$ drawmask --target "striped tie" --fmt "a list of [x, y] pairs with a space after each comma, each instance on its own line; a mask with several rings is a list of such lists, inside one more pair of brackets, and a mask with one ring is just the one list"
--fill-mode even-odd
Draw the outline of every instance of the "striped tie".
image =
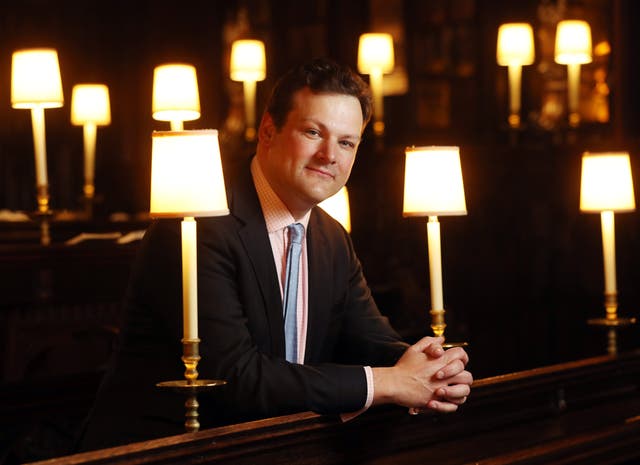
[[286, 361], [297, 363], [297, 314], [296, 310], [298, 281], [300, 257], [304, 227], [299, 223], [295, 223], [287, 227], [289, 234], [289, 246], [287, 254], [286, 271], [286, 277], [284, 289], [284, 299], [283, 306], [285, 326], [285, 334]]

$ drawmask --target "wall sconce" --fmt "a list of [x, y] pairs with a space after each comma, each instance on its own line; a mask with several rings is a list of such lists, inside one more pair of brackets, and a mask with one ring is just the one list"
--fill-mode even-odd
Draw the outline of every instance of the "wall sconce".
[[[403, 217], [428, 216], [427, 230], [430, 279], [432, 329], [435, 336], [444, 336], [445, 324], [444, 315], [441, 255], [440, 225], [437, 216], [467, 215], [459, 152], [459, 147], [437, 147], [410, 147], [406, 149], [403, 210]], [[466, 345], [466, 343], [447, 344], [450, 345]]]
[[533, 64], [535, 57], [533, 38], [533, 31], [531, 25], [524, 23], [507, 23], [500, 26], [498, 32], [497, 55], [497, 62], [499, 66], [508, 66], [510, 113], [508, 119], [510, 127], [514, 129], [520, 127], [521, 91], [521, 86], [522, 66]]
[[[49, 188], [47, 167], [44, 109], [62, 107], [64, 102], [57, 51], [53, 49], [25, 49], [14, 52], [12, 58], [11, 101], [13, 109], [31, 109], [32, 127], [34, 143], [36, 182], [36, 194], [39, 214], [44, 215], [50, 214], [49, 203]], [[49, 239], [43, 236], [43, 244], [48, 243]]]
[[618, 303], [617, 298], [614, 212], [629, 212], [635, 210], [635, 201], [629, 153], [623, 152], [601, 153], [593, 153], [585, 152], [582, 158], [580, 201], [580, 210], [584, 212], [599, 212], [601, 216], [602, 244], [603, 248], [605, 318], [588, 320], [590, 324], [601, 325], [609, 327], [609, 339], [608, 352], [614, 355], [617, 351], [617, 346], [615, 328], [635, 323], [635, 318], [619, 318], [617, 314]]
[[592, 46], [590, 26], [586, 21], [578, 20], [563, 20], [558, 23], [556, 32], [555, 49], [555, 61], [560, 64], [567, 64], [568, 90], [568, 103], [569, 125], [576, 128], [580, 123], [579, 105], [580, 81], [580, 65], [592, 62]]
[[84, 161], [84, 184], [83, 191], [85, 199], [90, 201], [94, 198], [95, 190], [94, 178], [95, 172], [95, 156], [96, 148], [97, 126], [109, 125], [111, 121], [110, 103], [108, 87], [102, 84], [78, 84], [73, 87], [71, 105], [71, 124], [83, 127]]
[[195, 67], [188, 64], [171, 63], [157, 66], [154, 70], [152, 108], [152, 117], [156, 120], [170, 122], [172, 131], [179, 131], [183, 129], [183, 122], [195, 120], [200, 118], [200, 105], [196, 71]]
[[337, 193], [318, 204], [318, 206], [323, 209], [343, 226], [347, 232], [351, 233], [350, 208], [348, 192], [346, 186], [343, 186]]
[[178, 131], [154, 132], [152, 136], [152, 151], [150, 212], [153, 217], [183, 217], [181, 230], [183, 303], [183, 362], [186, 368], [184, 380], [162, 382], [157, 385], [181, 391], [187, 396], [185, 420], [186, 432], [194, 432], [199, 430], [197, 392], [225, 383], [223, 381], [198, 379], [197, 365], [200, 359], [199, 352], [197, 295], [197, 225], [194, 217], [227, 215], [229, 213], [225, 189], [218, 139], [218, 132], [214, 130], [193, 130], [189, 131]]
[[367, 33], [361, 35], [359, 39], [358, 58], [358, 69], [361, 74], [370, 74], [370, 84], [372, 91], [374, 103], [373, 108], [373, 128], [375, 136], [382, 136], [385, 129], [383, 103], [383, 74], [387, 74], [392, 72], [394, 68], [394, 58], [393, 39], [391, 35], [386, 33]]
[[266, 79], [266, 63], [264, 42], [257, 40], [235, 40], [232, 45], [230, 63], [230, 80], [243, 82], [245, 114], [245, 140], [250, 141], [255, 140], [256, 134], [255, 98], [256, 94], [256, 82]]

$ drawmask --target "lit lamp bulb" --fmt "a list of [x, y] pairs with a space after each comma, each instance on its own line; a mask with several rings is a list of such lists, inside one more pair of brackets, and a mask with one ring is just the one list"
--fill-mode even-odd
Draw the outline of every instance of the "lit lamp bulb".
[[435, 336], [444, 336], [445, 323], [444, 316], [441, 252], [440, 227], [437, 216], [466, 215], [467, 213], [459, 152], [459, 147], [408, 147], [406, 151], [403, 209], [404, 217], [428, 216], [427, 230], [430, 279], [432, 329]]
[[[618, 305], [617, 298], [614, 212], [630, 212], [635, 210], [635, 199], [629, 154], [625, 152], [599, 153], [592, 153], [586, 152], [582, 158], [580, 201], [580, 210], [584, 212], [593, 212], [600, 213], [601, 219], [604, 274], [604, 290], [606, 317], [602, 319], [589, 320], [593, 324], [601, 324], [614, 327], [635, 322], [635, 319], [618, 319], [617, 310]], [[615, 352], [615, 344], [610, 340], [609, 352]]]
[[246, 140], [253, 141], [256, 135], [256, 119], [255, 112], [256, 82], [266, 79], [266, 63], [264, 42], [258, 40], [235, 40], [232, 45], [230, 63], [230, 80], [243, 82], [245, 113], [245, 120], [246, 124], [245, 135]]
[[361, 35], [359, 40], [358, 59], [358, 69], [361, 74], [370, 74], [370, 84], [372, 91], [374, 103], [374, 121], [373, 126], [375, 135], [380, 136], [384, 134], [383, 85], [383, 75], [393, 72], [394, 66], [394, 56], [393, 39], [391, 35], [386, 33], [367, 33]]
[[110, 103], [108, 87], [102, 84], [79, 84], [74, 86], [72, 90], [71, 113], [71, 124], [78, 126], [83, 126], [84, 158], [84, 184], [83, 191], [86, 199], [93, 199], [95, 191], [94, 177], [95, 173], [95, 159], [97, 126], [109, 125], [111, 121]]
[[318, 204], [318, 205], [341, 224], [347, 232], [351, 233], [350, 209], [348, 192], [346, 186], [343, 186], [337, 193]]
[[13, 108], [31, 110], [32, 125], [34, 144], [38, 213], [49, 213], [49, 192], [47, 167], [44, 109], [64, 106], [63, 93], [57, 51], [53, 49], [26, 49], [13, 52], [12, 59], [11, 101]]
[[563, 20], [558, 23], [556, 32], [555, 49], [555, 61], [560, 64], [567, 64], [568, 88], [568, 100], [569, 124], [574, 127], [578, 126], [580, 121], [580, 116], [578, 111], [579, 103], [580, 75], [580, 65], [592, 62], [592, 46], [590, 26], [586, 21], [578, 20]]
[[152, 117], [156, 120], [170, 122], [172, 131], [183, 130], [183, 121], [191, 121], [200, 118], [200, 105], [196, 71], [195, 67], [189, 64], [171, 63], [157, 66], [154, 70], [152, 106]]
[[521, 93], [521, 86], [522, 66], [533, 64], [535, 57], [532, 27], [526, 23], [509, 23], [500, 25], [498, 33], [497, 54], [497, 62], [499, 66], [508, 66], [510, 113], [508, 119], [510, 127], [517, 129], [520, 125]]

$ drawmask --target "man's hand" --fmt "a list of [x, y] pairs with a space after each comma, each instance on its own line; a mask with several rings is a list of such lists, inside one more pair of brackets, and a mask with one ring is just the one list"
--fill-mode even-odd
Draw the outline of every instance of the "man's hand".
[[393, 403], [417, 409], [425, 408], [441, 412], [453, 412], [465, 401], [470, 392], [470, 387], [473, 381], [472, 374], [465, 369], [469, 359], [467, 353], [460, 347], [453, 348], [446, 351], [442, 348], [443, 338], [425, 337], [415, 344], [409, 347], [398, 361], [395, 366], [387, 368], [373, 368], [374, 388], [374, 404]]

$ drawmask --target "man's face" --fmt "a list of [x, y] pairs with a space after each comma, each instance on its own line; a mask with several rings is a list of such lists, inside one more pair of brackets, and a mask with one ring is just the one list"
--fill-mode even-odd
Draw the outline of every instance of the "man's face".
[[292, 108], [282, 128], [278, 132], [269, 114], [265, 115], [260, 128], [258, 158], [262, 169], [272, 188], [297, 219], [318, 203], [336, 193], [346, 182], [353, 166], [363, 127], [363, 119], [360, 103], [356, 97], [338, 94], [315, 94], [305, 87], [294, 95]]

